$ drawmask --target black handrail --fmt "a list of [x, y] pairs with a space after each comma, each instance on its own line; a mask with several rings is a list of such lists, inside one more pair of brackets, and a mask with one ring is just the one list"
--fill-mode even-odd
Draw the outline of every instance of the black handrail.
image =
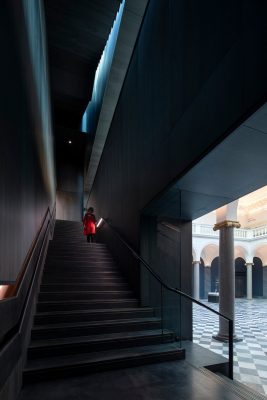
[[227, 320], [229, 325], [229, 378], [233, 380], [233, 320], [230, 318], [213, 309], [180, 290], [172, 287], [165, 283], [161, 278], [150, 266], [122, 237], [113, 226], [109, 223], [107, 219], [102, 218], [105, 223], [106, 223], [119, 239], [130, 251], [137, 260], [143, 264], [146, 268], [163, 287], [170, 291], [180, 295], [185, 298], [202, 307]]
[[[42, 220], [41, 225], [37, 233], [28, 253], [25, 258], [23, 265], [19, 273], [16, 281], [14, 285], [14, 291], [7, 297], [0, 299], [0, 304], [6, 304], [11, 301], [17, 298], [20, 298], [21, 294], [21, 290], [23, 290], [23, 285], [25, 285], [25, 280], [28, 273], [29, 266], [30, 264], [38, 242], [39, 242], [40, 236], [43, 231], [48, 216], [51, 219], [46, 227], [46, 231], [51, 224], [51, 220], [53, 220], [55, 215], [56, 206], [55, 204], [51, 212], [50, 207], [48, 207]], [[16, 320], [12, 324], [11, 320], [6, 332], [0, 332], [0, 346], [4, 338], [8, 337], [9, 332], [13, 331], [15, 326], [17, 326], [22, 317], [30, 288], [31, 284], [32, 278], [29, 283], [25, 294], [21, 302], [20, 299], [20, 310]]]
[[[30, 310], [33, 306], [32, 301], [33, 297], [34, 284], [40, 270], [40, 262], [47, 242], [49, 231], [52, 233], [56, 208], [54, 207], [52, 211], [48, 207], [43, 218], [40, 228], [25, 260], [21, 273], [21, 279], [19, 279], [16, 294], [12, 297], [4, 299], [2, 304], [3, 306], [13, 301], [17, 298], [21, 303], [18, 314], [9, 324], [9, 328], [4, 331], [0, 341], [0, 357], [2, 361], [10, 358], [11, 353], [13, 362], [7, 364], [4, 372], [0, 378], [0, 391], [3, 386], [7, 378], [14, 368], [14, 364], [25, 350], [25, 344], [27, 341], [27, 336], [26, 334], [27, 326], [30, 320]], [[33, 255], [36, 252], [36, 258], [34, 258], [34, 262], [32, 270], [29, 270]], [[25, 283], [26, 276], [30, 277], [29, 281]], [[38, 255], [36, 251], [39, 244]], [[24, 294], [20, 291], [26, 289]], [[40, 242], [41, 236], [43, 236], [41, 241]]]

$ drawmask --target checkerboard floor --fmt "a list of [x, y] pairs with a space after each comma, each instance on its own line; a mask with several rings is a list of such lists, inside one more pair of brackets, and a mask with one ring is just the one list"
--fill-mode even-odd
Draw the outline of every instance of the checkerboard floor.
[[[263, 394], [267, 394], [267, 299], [255, 299], [251, 300], [241, 299], [236, 299], [235, 310], [236, 319], [235, 324], [235, 333], [243, 341], [234, 343], [234, 379], [235, 379], [249, 386]], [[193, 315], [193, 338], [194, 342], [216, 353], [223, 355], [228, 358], [228, 344], [219, 342], [212, 338], [212, 335], [216, 335], [218, 332], [219, 321], [217, 316], [199, 306], [194, 304]], [[216, 310], [218, 310], [218, 304], [210, 303], [206, 301], [201, 301]]]

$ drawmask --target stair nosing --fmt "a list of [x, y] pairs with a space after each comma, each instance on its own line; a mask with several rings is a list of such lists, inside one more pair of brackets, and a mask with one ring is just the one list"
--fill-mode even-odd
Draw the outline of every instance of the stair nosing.
[[142, 323], [158, 323], [161, 321], [160, 318], [156, 317], [144, 317], [142, 318], [120, 319], [100, 321], [92, 321], [67, 323], [53, 324], [37, 325], [33, 325], [32, 330], [32, 332], [43, 331], [41, 330], [51, 329], [53, 330], [65, 328], [74, 328], [91, 327], [95, 327], [99, 325], [103, 326], [114, 325], [122, 325]]
[[[128, 336], [125, 336], [125, 332], [120, 332], [101, 334], [95, 334], [84, 336], [78, 336], [59, 338], [50, 338], [46, 339], [46, 343], [43, 339], [32, 339], [30, 344], [28, 348], [30, 349], [45, 348], [51, 346], [56, 346], [72, 344], [74, 345], [82, 343], [90, 343], [106, 341], [120, 340], [123, 339], [128, 340], [132, 338], [145, 338], [161, 336], [162, 332], [160, 329], [156, 329], [152, 330], [147, 330], [128, 332]], [[165, 329], [162, 336], [172, 336], [174, 335], [173, 331]]]
[[[109, 350], [87, 353], [84, 354], [84, 359], [80, 359], [80, 361], [76, 355], [60, 356], [53, 358], [49, 358], [50, 363], [52, 359], [52, 365], [47, 365], [42, 367], [34, 368], [34, 360], [29, 361], [24, 370], [24, 373], [35, 372], [39, 371], [52, 370], [58, 368], [68, 368], [90, 364], [97, 364], [97, 363], [114, 361], [131, 359], [139, 356], [148, 357], [151, 355], [162, 354], [160, 355], [176, 352], [180, 352], [184, 350], [178, 347], [170, 346], [174, 344], [164, 344], [165, 350], [161, 348], [161, 345], [157, 344], [158, 345], [138, 346], [124, 349], [124, 353], [120, 352], [116, 354]], [[68, 364], [64, 363], [67, 359]], [[97, 358], [93, 359], [94, 355]], [[31, 364], [33, 365], [31, 368]]]
[[151, 307], [131, 307], [127, 308], [115, 308], [99, 309], [83, 310], [85, 309], [79, 310], [63, 311], [43, 312], [36, 312], [35, 317], [43, 316], [60, 315], [69, 315], [82, 313], [83, 314], [97, 313], [98, 314], [104, 313], [121, 312], [119, 313], [128, 312], [135, 312], [142, 311], [153, 312], [153, 308]]

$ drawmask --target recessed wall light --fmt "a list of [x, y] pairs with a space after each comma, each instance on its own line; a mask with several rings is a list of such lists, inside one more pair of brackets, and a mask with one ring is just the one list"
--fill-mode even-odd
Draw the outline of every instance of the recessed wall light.
[[70, 140], [67, 142], [70, 144], [72, 144], [72, 141]]

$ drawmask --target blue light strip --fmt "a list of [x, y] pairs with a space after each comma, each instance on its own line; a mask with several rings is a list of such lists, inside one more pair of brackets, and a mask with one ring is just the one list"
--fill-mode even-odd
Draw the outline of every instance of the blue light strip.
[[125, 0], [123, 0], [118, 11], [112, 28], [104, 50], [97, 68], [95, 75], [91, 101], [89, 102], [82, 119], [81, 126], [81, 131], [85, 133], [95, 133], [96, 131], [98, 121], [103, 100], [105, 90], [112, 62], [117, 39], [125, 3]]

